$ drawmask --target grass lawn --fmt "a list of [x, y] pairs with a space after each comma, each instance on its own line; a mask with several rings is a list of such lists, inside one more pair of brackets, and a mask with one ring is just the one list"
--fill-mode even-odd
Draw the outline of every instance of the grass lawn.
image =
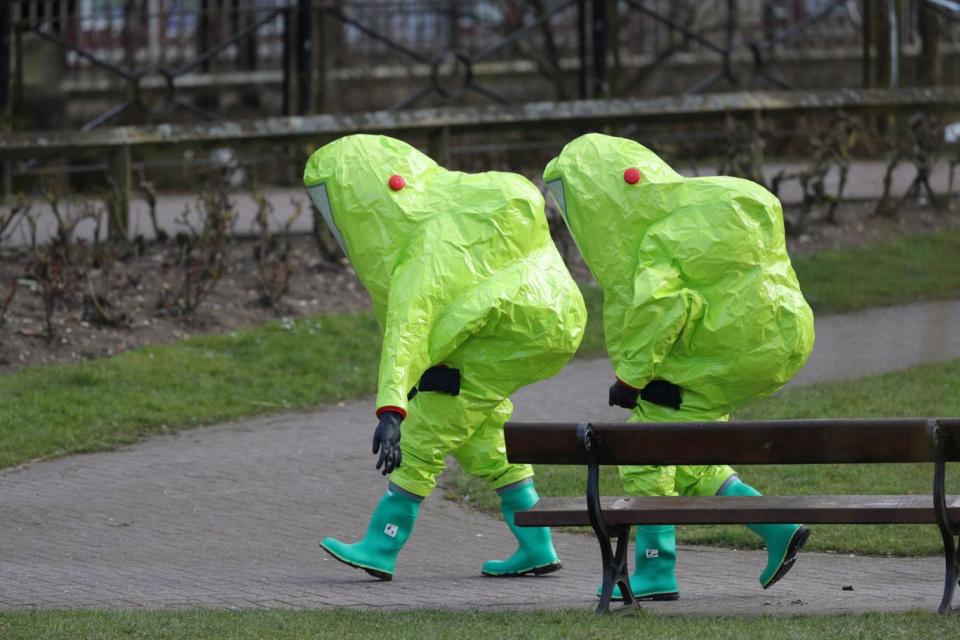
[[[950, 416], [960, 415], [960, 359], [946, 364], [922, 366], [900, 372], [849, 381], [791, 389], [747, 407], [735, 417], [741, 419], [773, 419], [777, 418]], [[892, 464], [888, 465], [828, 465], [746, 466], [738, 469], [744, 480], [764, 493], [788, 495], [807, 494], [930, 494], [932, 488], [933, 464]], [[940, 555], [942, 551], [939, 533], [935, 526], [903, 525], [874, 525], [866, 526], [816, 525], [805, 549], [897, 555]], [[586, 474], [585, 467], [541, 465], [536, 468], [537, 490], [543, 496], [584, 495]], [[759, 539], [741, 526], [686, 526], [679, 529], [679, 541], [690, 544], [711, 544], [759, 548]], [[451, 497], [463, 498], [481, 509], [494, 513], [498, 510], [497, 497], [482, 483], [457, 470], [448, 475], [447, 493]], [[624, 494], [615, 467], [606, 467], [601, 471], [602, 493], [609, 496]], [[960, 469], [954, 464], [951, 475], [948, 467], [947, 493], [960, 494]]]
[[[291, 323], [274, 322], [226, 335], [190, 338], [176, 344], [139, 349], [109, 359], [65, 365], [36, 366], [0, 376], [0, 468], [39, 458], [107, 449], [149, 435], [282, 410], [311, 407], [375, 391], [380, 339], [371, 312], [301, 318]], [[923, 236], [911, 236], [887, 245], [807, 254], [794, 261], [806, 294], [820, 313], [925, 299], [960, 296], [960, 233], [945, 232]], [[599, 289], [588, 285], [584, 289], [590, 320], [579, 356], [603, 354]], [[855, 277], [859, 286], [848, 286]]]
[[628, 616], [598, 616], [589, 612], [557, 612], [511, 613], [421, 611], [409, 612], [365, 612], [342, 610], [314, 611], [210, 611], [158, 612], [70, 611], [48, 610], [22, 613], [0, 613], [0, 637], [11, 640], [27, 639], [94, 638], [100, 640], [150, 638], [285, 638], [413, 638], [417, 640], [477, 638], [545, 639], [560, 638], [622, 638], [636, 632], [640, 637], [661, 639], [690, 638], [717, 640], [751, 638], [823, 638], [913, 640], [917, 638], [948, 638], [960, 633], [960, 616], [944, 616], [928, 613], [777, 617], [688, 617], [639, 614]]
[[804, 294], [816, 312], [846, 312], [923, 300], [960, 298], [960, 232], [950, 231], [933, 234], [905, 236], [889, 243], [853, 248], [824, 250], [799, 256], [793, 262]]
[[204, 424], [352, 398], [375, 390], [379, 351], [379, 333], [372, 312], [352, 314], [326, 315], [289, 322], [275, 322], [225, 335], [195, 337], [173, 344], [134, 350], [111, 358], [73, 364], [29, 367], [0, 378], [0, 468], [36, 458], [107, 449], [153, 433], [163, 433]]
[[[332, 314], [266, 324], [223, 335], [194, 337], [174, 344], [146, 347], [105, 359], [61, 365], [33, 366], [0, 377], [0, 468], [40, 458], [102, 450], [133, 442], [144, 436], [267, 413], [311, 407], [375, 392], [381, 335], [371, 311], [348, 314]], [[588, 356], [603, 353], [600, 319], [601, 294], [594, 286], [585, 288], [591, 322], [580, 352]]]

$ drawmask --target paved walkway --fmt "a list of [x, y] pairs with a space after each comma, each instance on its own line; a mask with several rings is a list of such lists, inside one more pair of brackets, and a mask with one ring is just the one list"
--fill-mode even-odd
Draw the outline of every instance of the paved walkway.
[[[374, 470], [368, 444], [373, 426], [371, 398], [313, 411], [223, 425], [157, 438], [110, 453], [76, 456], [0, 473], [0, 608], [59, 607], [320, 607], [591, 608], [595, 603], [600, 553], [590, 536], [558, 532], [555, 541], [566, 568], [552, 576], [514, 580], [482, 578], [478, 571], [483, 560], [511, 552], [511, 539], [503, 523], [443, 499], [439, 493], [428, 499], [391, 583], [380, 583], [329, 558], [316, 547], [323, 534], [354, 538], [365, 529], [367, 516], [384, 489], [384, 479]], [[790, 575], [769, 592], [760, 589], [755, 579], [764, 562], [762, 552], [682, 547], [678, 570], [683, 595], [679, 602], [646, 605], [650, 611], [726, 614], [787, 614], [936, 609], [942, 585], [942, 558], [865, 558], [834, 554], [806, 553]], [[960, 357], [960, 322], [960, 301], [898, 307], [818, 320], [818, 349], [796, 384]], [[622, 419], [623, 412], [605, 406], [610, 367], [603, 361], [577, 361], [557, 377], [518, 393], [516, 419]]]

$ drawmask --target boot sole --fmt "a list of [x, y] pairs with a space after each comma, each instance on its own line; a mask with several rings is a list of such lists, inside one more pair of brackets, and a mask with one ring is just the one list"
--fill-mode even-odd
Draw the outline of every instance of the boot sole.
[[364, 566], [348, 560], [340, 556], [321, 544], [320, 548], [335, 559], [351, 567], [363, 570], [370, 575], [375, 577], [382, 581], [391, 581], [393, 576], [391, 573], [387, 573], [370, 567]]
[[562, 564], [558, 562], [521, 571], [508, 573], [498, 574], [490, 573], [482, 571], [482, 575], [489, 577], [518, 577], [532, 574], [536, 576], [552, 573], [562, 568]]
[[788, 573], [797, 560], [797, 554], [804, 545], [809, 537], [810, 533], [810, 529], [802, 525], [794, 534], [788, 546], [784, 560], [778, 570], [770, 580], [763, 588], [766, 589], [772, 586]]
[[[673, 592], [669, 593], [652, 594], [644, 596], [634, 596], [636, 600], [641, 602], [662, 601], [675, 601], [679, 599], [679, 592]], [[610, 601], [623, 602], [623, 597], [612, 597]], [[598, 593], [598, 599], [600, 596]]]

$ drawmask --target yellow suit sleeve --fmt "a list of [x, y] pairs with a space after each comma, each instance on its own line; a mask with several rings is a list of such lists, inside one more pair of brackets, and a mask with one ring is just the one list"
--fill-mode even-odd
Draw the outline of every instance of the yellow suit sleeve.
[[435, 327], [450, 304], [464, 289], [464, 283], [471, 283], [467, 261], [461, 259], [457, 267], [451, 267], [451, 260], [438, 256], [439, 249], [417, 251], [415, 256], [403, 261], [393, 273], [385, 316], [384, 336], [379, 368], [377, 406], [379, 412], [391, 407], [406, 415], [407, 395], [427, 369], [437, 364], [467, 338], [470, 327], [464, 327], [460, 334], [440, 345], [433, 345]]
[[[639, 270], [635, 278], [632, 299], [619, 304], [612, 300], [612, 308], [605, 309], [605, 314], [612, 319], [604, 325], [610, 335], [611, 354], [617, 377], [629, 386], [640, 389], [656, 377], [657, 368], [666, 358], [678, 340], [688, 340], [693, 336], [686, 330], [704, 315], [704, 300], [694, 291], [683, 287], [679, 274], [670, 268], [650, 267]], [[620, 317], [619, 324], [612, 316]]]

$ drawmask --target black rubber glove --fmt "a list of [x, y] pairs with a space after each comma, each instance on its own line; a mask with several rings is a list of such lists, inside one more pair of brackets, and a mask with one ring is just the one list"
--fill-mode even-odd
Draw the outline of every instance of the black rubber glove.
[[609, 406], [619, 406], [628, 409], [633, 409], [637, 406], [637, 402], [639, 394], [638, 390], [628, 387], [618, 379], [609, 389]]
[[400, 447], [401, 431], [400, 426], [403, 418], [400, 413], [393, 411], [383, 411], [379, 417], [379, 422], [374, 434], [372, 452], [380, 454], [376, 466], [377, 470], [383, 468], [382, 474], [386, 475], [400, 466], [402, 457]]

